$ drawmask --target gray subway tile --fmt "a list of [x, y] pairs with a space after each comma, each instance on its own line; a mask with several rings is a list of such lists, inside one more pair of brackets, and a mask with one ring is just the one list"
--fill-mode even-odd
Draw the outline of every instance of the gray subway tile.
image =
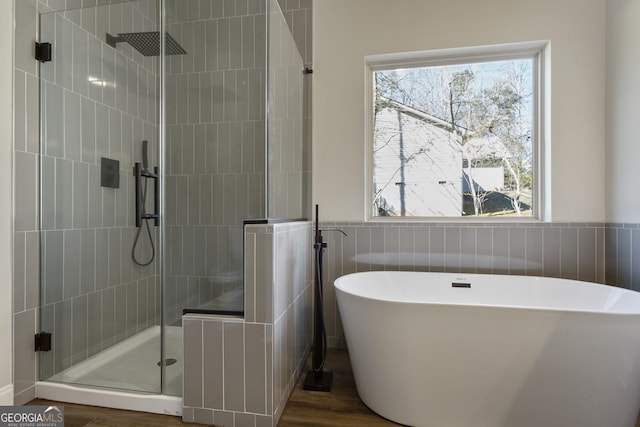
[[631, 229], [621, 228], [623, 229], [618, 229], [617, 236], [617, 248], [616, 252], [617, 268], [617, 285], [622, 286], [627, 288], [631, 287], [631, 280], [632, 258], [631, 254], [632, 248]]
[[273, 278], [274, 272], [273, 259], [274, 255], [273, 250], [273, 234], [256, 234], [256, 264], [255, 268], [256, 280], [256, 293], [255, 297], [256, 307], [256, 321], [259, 322], [271, 323], [275, 320], [273, 310]]
[[109, 230], [105, 228], [95, 229], [95, 286], [96, 290], [107, 288], [109, 285]]
[[448, 227], [445, 230], [445, 270], [448, 272], [460, 272], [461, 266], [461, 232], [460, 228]]
[[224, 410], [243, 411], [245, 406], [245, 394], [244, 379], [245, 375], [243, 362], [244, 358], [244, 325], [241, 323], [229, 322], [225, 322], [223, 326], [224, 340]]
[[57, 158], [56, 161], [55, 184], [55, 208], [56, 214], [55, 218], [56, 228], [61, 229], [68, 229], [72, 228], [73, 208], [73, 161]]
[[116, 328], [115, 324], [116, 318], [116, 295], [115, 288], [109, 288], [100, 292], [102, 295], [102, 321], [101, 325], [102, 331], [102, 342], [103, 348], [113, 345], [115, 342], [115, 336]]
[[87, 356], [90, 357], [100, 352], [102, 348], [102, 292], [94, 292], [87, 295], [88, 310], [87, 331]]
[[26, 147], [27, 151], [34, 153], [40, 153], [40, 148], [40, 81], [35, 75], [26, 75]]
[[[228, 17], [227, 18], [217, 20], [217, 58], [218, 70], [226, 70], [230, 68], [230, 25]], [[225, 0], [226, 3], [229, 0]]]
[[13, 239], [13, 313], [18, 313], [25, 310], [25, 305], [26, 281], [25, 277], [26, 273], [26, 253], [25, 232], [15, 232]]
[[561, 275], [563, 278], [574, 279], [578, 279], [578, 231], [576, 228], [568, 227], [561, 229]]
[[255, 414], [245, 413], [236, 412], [235, 417], [235, 422], [234, 427], [256, 427], [256, 423]]
[[74, 26], [72, 35], [73, 39], [73, 91], [78, 94], [84, 96], [88, 95], [88, 84], [89, 79], [88, 68], [88, 43], [87, 32], [76, 26]]
[[68, 299], [55, 303], [55, 325], [52, 336], [53, 342], [53, 348], [55, 352], [54, 361], [54, 372], [57, 373], [71, 366], [72, 352], [72, 300]]
[[539, 227], [528, 227], [525, 232], [526, 246], [526, 274], [533, 276], [543, 276], [543, 229]]
[[[605, 283], [605, 263], [606, 259], [605, 252], [605, 230], [602, 226], [595, 229], [596, 235], [596, 255], [597, 253], [596, 262], [596, 277], [598, 283]], [[634, 263], [635, 266], [637, 263]]]
[[63, 261], [64, 259], [62, 250], [64, 242], [64, 236], [63, 231], [47, 231], [45, 235], [44, 270], [44, 285], [45, 303], [54, 303], [62, 300], [63, 296]]
[[546, 277], [560, 277], [561, 270], [560, 269], [561, 246], [560, 229], [553, 227], [548, 228], [543, 228], [543, 275]]
[[103, 103], [112, 108], [116, 106], [116, 80], [115, 76], [116, 70], [116, 53], [110, 46], [102, 45], [102, 80], [99, 82], [102, 86]]
[[597, 282], [596, 271], [596, 259], [597, 255], [596, 246], [596, 228], [586, 227], [578, 229], [578, 279], [591, 282]]
[[384, 247], [382, 253], [384, 253], [384, 270], [397, 270], [400, 268], [399, 245], [399, 227], [386, 227], [382, 230], [384, 235], [383, 239]]
[[493, 229], [493, 274], [508, 274], [509, 270], [509, 228], [495, 227]]
[[[33, 311], [39, 311], [40, 324], [38, 325], [38, 329], [48, 332], [54, 331], [55, 321], [55, 304], [41, 305], [39, 309]], [[40, 360], [39, 365], [39, 379], [42, 380], [47, 379], [54, 374], [54, 361], [55, 349], [54, 351], [44, 352], [40, 352], [39, 356]], [[30, 354], [34, 354], [32, 346], [33, 342], [31, 337], [29, 337], [31, 345], [29, 352]], [[15, 354], [23, 354], [21, 351]]]
[[95, 106], [95, 114], [96, 150], [96, 161], [99, 165], [101, 158], [109, 158], [109, 109], [102, 104], [96, 103]]
[[441, 227], [433, 227], [430, 229], [429, 242], [429, 254], [430, 258], [429, 263], [429, 271], [436, 272], [441, 272], [445, 271], [445, 229]]
[[31, 231], [37, 228], [36, 220], [37, 214], [37, 197], [38, 191], [37, 180], [38, 176], [37, 169], [37, 156], [33, 154], [17, 151], [15, 153], [15, 213], [14, 226], [16, 231]]
[[208, 425], [214, 425], [214, 415], [213, 410], [209, 409], [199, 408], [194, 408], [194, 416], [193, 421], [196, 423]]
[[122, 157], [122, 114], [120, 111], [113, 109], [109, 109], [109, 153], [108, 157], [116, 160], [120, 161]]
[[80, 230], [64, 230], [64, 243], [63, 250], [64, 254], [63, 275], [63, 298], [68, 299], [80, 295], [80, 270], [81, 248], [81, 234]]
[[218, 427], [234, 427], [234, 413], [227, 411], [222, 411], [214, 410], [214, 425]]
[[56, 73], [56, 83], [60, 86], [72, 91], [73, 81], [73, 24], [65, 19], [62, 15], [56, 13], [56, 24], [55, 53], [56, 61], [54, 61]]
[[115, 291], [115, 313], [114, 334], [115, 342], [119, 342], [126, 338], [127, 326], [127, 295], [128, 297], [127, 286], [120, 286], [114, 287]]
[[246, 401], [246, 411], [249, 412], [262, 414], [266, 413], [266, 397], [265, 393], [266, 381], [265, 361], [266, 353], [265, 331], [264, 325], [258, 324], [245, 324], [245, 379]]
[[88, 221], [88, 227], [93, 228], [101, 227], [103, 224], [103, 206], [101, 182], [100, 167], [101, 166], [89, 164], [88, 176], [88, 202], [89, 206]]
[[73, 330], [72, 341], [72, 362], [74, 365], [86, 359], [87, 358], [88, 338], [88, 304], [87, 295], [77, 297], [72, 299], [72, 326]]
[[128, 338], [138, 332], [138, 310], [138, 282], [134, 281], [120, 287], [126, 287], [126, 334]]
[[14, 116], [13, 118], [14, 122], [14, 149], [17, 151], [26, 151], [26, 133], [27, 129], [26, 110], [26, 73], [25, 73], [16, 69], [14, 71], [14, 81], [13, 85], [14, 89], [14, 108], [13, 106]]
[[224, 409], [223, 380], [224, 376], [223, 369], [223, 343], [222, 322], [218, 321], [205, 321], [203, 324], [202, 334], [203, 340], [203, 371], [201, 375], [204, 382], [203, 387], [204, 394], [203, 399], [204, 407], [215, 409]]
[[203, 387], [203, 374], [202, 370], [203, 366], [203, 322], [199, 320], [183, 320], [183, 339], [184, 363], [183, 382], [184, 388], [183, 392], [184, 400], [184, 405], [199, 408], [203, 407], [203, 395], [202, 391]]
[[120, 255], [121, 251], [121, 228], [113, 228], [109, 230], [108, 236], [109, 244], [108, 266], [109, 282], [109, 286], [117, 286], [122, 284], [121, 275], [121, 259]]
[[245, 318], [246, 322], [254, 322], [256, 317], [256, 309], [255, 305], [256, 301], [255, 297], [256, 293], [256, 234], [254, 233], [245, 232], [244, 239], [244, 270], [245, 292], [244, 300]]
[[89, 203], [89, 168], [86, 163], [74, 162], [73, 167], [73, 191], [73, 220], [74, 228], [88, 228]]
[[102, 218], [104, 227], [114, 227], [116, 224], [116, 195], [117, 189], [113, 188], [102, 187], [100, 191], [101, 191], [102, 195]]
[[273, 425], [274, 421], [273, 416], [269, 415], [256, 415], [256, 427], [274, 427]]
[[[35, 41], [35, 36], [37, 32], [38, 19], [37, 4], [37, 0], [22, 0], [15, 3], [15, 22], [19, 24], [15, 26], [14, 51], [15, 49], [15, 67], [35, 75], [37, 70], [36, 63], [33, 59], [33, 45]], [[47, 24], [52, 25], [52, 22], [47, 21]]]
[[509, 274], [524, 275], [526, 272], [526, 228], [512, 227], [509, 230]]
[[138, 108], [138, 98], [137, 94], [138, 88], [138, 68], [136, 64], [132, 61], [128, 61], [127, 65], [127, 109], [126, 111], [133, 116], [137, 116]]
[[14, 323], [14, 334], [13, 349], [15, 356], [14, 361], [15, 365], [13, 370], [14, 382], [14, 392], [19, 393], [35, 385], [36, 377], [36, 354], [33, 350], [33, 338], [37, 328], [36, 321], [36, 310], [28, 310], [14, 315], [13, 319]]
[[50, 230], [55, 228], [55, 197], [56, 193], [55, 180], [55, 159], [47, 156], [41, 156], [41, 171], [42, 175], [41, 180], [41, 225], [43, 230]]
[[29, 265], [25, 264], [25, 309], [30, 310], [40, 306], [40, 271], [36, 266], [40, 266], [40, 232], [36, 231], [25, 233], [25, 261]]
[[479, 227], [477, 230], [477, 273], [493, 273], [493, 232], [492, 228], [486, 227]]
[[477, 229], [474, 227], [465, 227], [460, 229], [460, 241], [461, 263], [461, 271], [475, 273], [477, 268]]

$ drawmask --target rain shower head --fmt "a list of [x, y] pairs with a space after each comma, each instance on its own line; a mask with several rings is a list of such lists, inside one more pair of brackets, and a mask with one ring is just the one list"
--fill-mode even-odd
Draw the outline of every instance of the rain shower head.
[[[159, 31], [153, 31], [149, 32], [118, 33], [117, 37], [106, 33], [106, 43], [115, 48], [117, 43], [124, 42], [128, 43], [140, 53], [145, 56], [159, 56], [160, 52], [160, 35]], [[167, 55], [181, 55], [187, 53], [170, 34], [165, 33], [165, 49]]]

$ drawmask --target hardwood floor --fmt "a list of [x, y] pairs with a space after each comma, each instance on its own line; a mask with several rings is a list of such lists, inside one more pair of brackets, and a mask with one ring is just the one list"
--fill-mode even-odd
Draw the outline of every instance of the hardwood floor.
[[[325, 370], [334, 373], [334, 379], [331, 393], [311, 392], [302, 389], [305, 373], [300, 378], [285, 408], [278, 427], [354, 427], [397, 426], [399, 425], [377, 415], [365, 406], [357, 395], [347, 351], [331, 349], [328, 354]], [[120, 427], [138, 426], [142, 427], [195, 425], [182, 422], [180, 418], [176, 417], [63, 403], [36, 399], [28, 404], [39, 405], [47, 405], [56, 404], [64, 406], [66, 427], [85, 426], [97, 426]], [[640, 418], [635, 426], [640, 427]]]
[[379, 416], [365, 406], [357, 394], [347, 350], [330, 349], [325, 364], [325, 371], [333, 372], [334, 377], [331, 393], [304, 391], [302, 385], [306, 372], [300, 378], [285, 408], [278, 427], [309, 426], [307, 427], [346, 426], [395, 426], [399, 425]]
[[97, 426], [112, 427], [134, 427], [132, 426], [147, 427], [176, 426], [194, 424], [183, 423], [180, 417], [169, 416], [156, 414], [98, 407], [56, 402], [48, 400], [36, 399], [28, 403], [30, 405], [56, 405], [64, 407], [65, 427]]

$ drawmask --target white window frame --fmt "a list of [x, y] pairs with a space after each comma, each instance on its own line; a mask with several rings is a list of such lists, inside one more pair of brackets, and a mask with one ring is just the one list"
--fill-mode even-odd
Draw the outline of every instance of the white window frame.
[[[550, 63], [550, 41], [535, 41], [518, 43], [401, 53], [365, 56], [365, 151], [366, 155], [365, 176], [365, 209], [367, 221], [382, 222], [431, 221], [496, 222], [528, 222], [551, 221], [550, 154], [549, 144], [550, 138]], [[533, 59], [533, 75], [534, 107], [532, 148], [533, 152], [533, 168], [532, 197], [533, 209], [531, 217], [473, 217], [469, 216], [453, 217], [382, 217], [373, 215], [373, 136], [375, 92], [374, 72], [379, 71], [485, 62], [511, 59]]]

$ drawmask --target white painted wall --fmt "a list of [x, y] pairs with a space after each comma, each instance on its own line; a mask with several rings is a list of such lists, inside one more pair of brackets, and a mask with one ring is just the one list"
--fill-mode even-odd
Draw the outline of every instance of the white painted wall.
[[365, 72], [364, 57], [368, 55], [544, 40], [551, 41], [551, 142], [551, 219], [555, 221], [604, 221], [605, 141], [605, 24], [606, 0], [393, 0], [318, 0], [314, 4], [313, 182], [314, 203], [320, 204], [324, 220], [365, 220], [365, 214], [365, 129]]
[[0, 63], [0, 115], [0, 200], [4, 201], [0, 206], [0, 405], [6, 405], [13, 404], [12, 370], [12, 238], [12, 157], [13, 150], [12, 135], [12, 129], [13, 39], [13, 1], [0, 1], [0, 55], [3, 59]]
[[636, 0], [609, 0], [607, 4], [607, 130], [606, 170], [607, 174], [606, 187], [606, 221], [611, 222], [640, 222], [640, 147], [640, 27], [638, 23], [640, 19], [640, 3]]

